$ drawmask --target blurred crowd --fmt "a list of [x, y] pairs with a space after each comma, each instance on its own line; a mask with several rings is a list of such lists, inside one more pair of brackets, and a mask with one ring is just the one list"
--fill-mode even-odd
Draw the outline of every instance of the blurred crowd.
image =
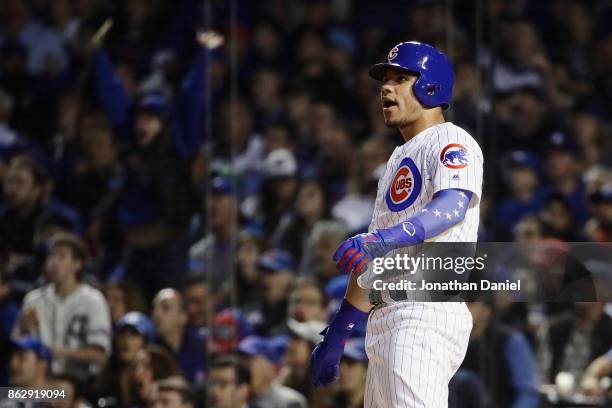
[[[403, 142], [398, 132], [383, 125], [378, 84], [366, 74], [370, 65], [384, 59], [389, 49], [399, 41], [418, 40], [436, 45], [452, 58], [456, 74], [453, 104], [446, 118], [469, 131], [479, 141], [485, 156], [485, 180], [479, 236], [482, 241], [609, 242], [612, 232], [612, 33], [610, 0], [490, 1], [383, 0], [235, 1], [198, 0], [2, 0], [0, 8], [0, 278], [0, 385], [65, 389], [70, 397], [52, 406], [269, 408], [362, 407], [367, 358], [364, 347], [365, 328], [358, 328], [346, 347], [339, 381], [326, 390], [312, 389], [308, 377], [309, 354], [344, 294], [347, 278], [336, 271], [331, 255], [345, 238], [368, 229], [379, 178], [394, 147]], [[450, 407], [540, 407], [539, 384], [556, 382], [559, 372], [569, 376], [581, 392], [598, 395], [612, 367], [612, 319], [605, 303], [521, 304], [507, 300], [470, 304], [475, 324], [465, 362], [451, 383]]]

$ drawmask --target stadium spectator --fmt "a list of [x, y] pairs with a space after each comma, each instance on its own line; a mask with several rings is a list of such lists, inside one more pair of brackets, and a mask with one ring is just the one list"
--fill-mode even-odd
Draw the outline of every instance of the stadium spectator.
[[46, 263], [46, 274], [49, 284], [28, 293], [24, 299], [20, 316], [14, 328], [14, 337], [29, 334], [39, 336], [44, 343], [53, 350], [54, 359], [52, 369], [54, 373], [68, 373], [82, 380], [88, 379], [104, 362], [110, 350], [111, 327], [107, 303], [101, 292], [80, 280], [88, 256], [83, 241], [73, 234], [58, 234], [53, 237]]
[[497, 209], [496, 217], [499, 224], [500, 231], [508, 231], [514, 228], [519, 221], [526, 215], [532, 214], [536, 214], [543, 208], [545, 197], [545, 191], [539, 187], [539, 164], [536, 156], [530, 152], [518, 150], [510, 153], [508, 158], [503, 162], [501, 171], [502, 177], [510, 192], [509, 197], [501, 201]]
[[[176, 361], [170, 353], [165, 349], [153, 344], [149, 344], [143, 349], [138, 351], [131, 365], [129, 381], [127, 385], [128, 394], [128, 398], [124, 406], [146, 406], [154, 396], [155, 386], [155, 381], [161, 380], [169, 377], [180, 376], [180, 369]], [[114, 401], [109, 398], [109, 402]]]
[[240, 342], [238, 349], [239, 353], [244, 356], [246, 363], [249, 368], [251, 376], [251, 389], [253, 397], [251, 404], [256, 407], [260, 406], [265, 407], [272, 406], [280, 408], [290, 408], [307, 407], [307, 402], [305, 397], [295, 390], [279, 384], [274, 381], [278, 374], [281, 354], [272, 343], [273, 340], [258, 336], [248, 336]]
[[[235, 263], [236, 272], [236, 277], [235, 281], [228, 281], [225, 286], [224, 293], [232, 293], [235, 297], [235, 301], [238, 306], [243, 306], [255, 303], [261, 298], [259, 283], [260, 276], [257, 264], [259, 258], [264, 249], [266, 242], [261, 232], [253, 229], [243, 229], [238, 236]], [[230, 298], [227, 294], [225, 297]]]
[[374, 204], [379, 177], [381, 176], [386, 162], [391, 154], [392, 150], [388, 142], [382, 138], [371, 138], [364, 142], [358, 154], [359, 155], [353, 166], [351, 178], [349, 179], [347, 189], [347, 194], [333, 206], [332, 211], [334, 218], [345, 223], [350, 231], [360, 231], [366, 229], [370, 222], [374, 209]]
[[340, 377], [338, 385], [338, 390], [333, 397], [333, 407], [358, 408], [363, 407], [364, 401], [364, 386], [366, 379], [367, 364], [368, 360], [365, 349], [365, 342], [364, 338], [353, 338], [348, 340], [340, 364]]
[[286, 149], [277, 149], [268, 153], [262, 164], [262, 169], [264, 179], [262, 183], [260, 196], [255, 204], [255, 212], [247, 213], [246, 216], [254, 217], [257, 221], [263, 225], [264, 231], [268, 234], [272, 234], [277, 227], [282, 217], [289, 214], [297, 193], [299, 185], [298, 174], [298, 165], [293, 153]]
[[250, 394], [251, 374], [248, 368], [235, 359], [230, 356], [221, 356], [211, 363], [208, 385], [208, 395], [211, 408], [247, 408], [251, 406], [248, 402]]
[[123, 280], [119, 280], [108, 283], [105, 287], [104, 292], [109, 308], [111, 322], [115, 323], [129, 312], [133, 311], [145, 313], [148, 308], [143, 294], [138, 285], [128, 281]]
[[40, 338], [32, 336], [24, 336], [14, 341], [12, 345], [12, 349], [10, 353], [10, 365], [9, 382], [12, 387], [29, 387], [37, 389], [45, 389], [49, 384], [49, 378], [50, 368], [53, 356], [50, 349], [43, 344]]
[[194, 408], [194, 397], [189, 385], [183, 378], [175, 376], [156, 381], [155, 386], [155, 398], [148, 404], [153, 408]]
[[560, 372], [568, 372], [578, 381], [584, 374], [590, 362], [610, 349], [612, 345], [612, 319], [604, 313], [604, 304], [600, 302], [583, 302], [574, 304], [572, 311], [553, 317], [541, 331], [539, 341], [540, 347], [538, 355], [541, 371], [544, 378], [550, 382], [554, 382], [556, 375]]
[[307, 250], [303, 258], [300, 269], [300, 275], [311, 276], [315, 277], [323, 285], [339, 274], [338, 273], [335, 264], [328, 254], [333, 253], [337, 247], [345, 238], [348, 232], [342, 223], [335, 221], [321, 221], [314, 226], [308, 241]]
[[298, 191], [295, 202], [295, 208], [293, 212], [283, 215], [280, 220], [270, 239], [271, 246], [290, 252], [295, 259], [301, 259], [304, 252], [307, 240], [316, 222], [321, 220], [330, 218], [329, 210], [327, 207], [328, 200], [322, 184], [316, 180], [304, 180], [301, 185]]
[[256, 324], [258, 333], [262, 335], [267, 335], [280, 334], [284, 327], [287, 313], [287, 305], [290, 287], [295, 277], [295, 266], [293, 258], [290, 253], [282, 250], [272, 249], [263, 253], [258, 261], [258, 265], [261, 275], [262, 297], [260, 301], [256, 306], [256, 310], [260, 316]]
[[92, 388], [89, 394], [97, 399], [117, 396], [120, 402], [127, 403], [130, 391], [127, 387], [129, 383], [131, 365], [135, 359], [137, 353], [145, 347], [154, 338], [154, 330], [153, 325], [147, 316], [139, 312], [132, 311], [126, 314], [117, 321], [114, 328], [113, 345], [113, 350], [105, 365], [100, 372], [95, 383]]
[[556, 132], [550, 136], [546, 158], [546, 164], [547, 176], [551, 185], [551, 190], [562, 195], [566, 199], [570, 209], [571, 215], [579, 225], [583, 224], [589, 216], [584, 184], [580, 177], [582, 167], [581, 160], [581, 152], [578, 144], [568, 135], [564, 133]]
[[585, 234], [589, 241], [598, 242], [609, 242], [612, 238], [612, 184], [609, 184], [602, 187], [597, 191], [592, 194], [589, 198], [592, 216], [585, 225]]
[[492, 305], [482, 302], [467, 303], [474, 321], [466, 356], [461, 366], [479, 375], [492, 399], [501, 407], [538, 407], [539, 401], [537, 371], [536, 362], [531, 348], [528, 342], [520, 332], [511, 327], [505, 326], [497, 322]]
[[181, 84], [173, 105], [169, 104], [162, 95], [156, 94], [145, 95], [135, 102], [115, 73], [108, 54], [99, 48], [94, 54], [94, 76], [98, 96], [103, 107], [117, 133], [124, 137], [133, 135], [135, 148], [126, 162], [126, 172], [123, 185], [119, 190], [114, 207], [114, 217], [126, 235], [128, 246], [132, 249], [127, 262], [127, 276], [144, 283], [145, 291], [149, 298], [157, 291], [166, 286], [178, 286], [186, 267], [188, 244], [186, 237], [189, 220], [195, 209], [195, 194], [190, 182], [190, 164], [200, 145], [203, 134], [203, 105], [206, 82], [204, 73], [208, 63], [209, 51], [221, 45], [223, 38], [213, 33], [204, 33], [198, 36], [201, 48], [193, 66]]
[[234, 265], [233, 258], [235, 251], [235, 245], [233, 237], [238, 231], [238, 216], [239, 206], [234, 185], [228, 177], [218, 176], [210, 180], [211, 195], [208, 201], [207, 215], [209, 229], [204, 237], [192, 245], [189, 250], [190, 262], [197, 263], [205, 270], [210, 272], [210, 282], [213, 292], [217, 291], [226, 277], [230, 275]]
[[84, 398], [83, 391], [83, 384], [72, 376], [68, 375], [53, 375], [49, 378], [50, 388], [64, 393], [64, 398], [58, 398], [48, 403], [51, 408], [92, 408], [92, 405]]
[[289, 318], [298, 322], [325, 321], [327, 317], [325, 302], [326, 302], [325, 295], [321, 287], [315, 279], [306, 277], [301, 277], [296, 280], [290, 293], [289, 298], [287, 314]]
[[298, 391], [312, 401], [313, 388], [309, 378], [310, 356], [312, 350], [322, 339], [321, 333], [325, 328], [327, 324], [323, 321], [318, 321], [314, 320], [299, 322], [293, 319], [289, 318], [287, 323], [289, 338], [283, 357], [282, 364], [277, 380], [281, 384]]
[[210, 333], [207, 352], [211, 355], [230, 353], [236, 350], [238, 345], [242, 339], [254, 333], [254, 328], [239, 308], [228, 308], [220, 311], [214, 316]]
[[212, 295], [205, 274], [193, 274], [187, 276], [183, 283], [181, 292], [186, 306], [187, 320], [188, 330], [196, 330], [207, 329], [213, 313], [214, 304]]
[[204, 334], [199, 330], [189, 330], [187, 326], [188, 321], [184, 301], [179, 291], [167, 287], [158, 292], [153, 301], [153, 307], [152, 316], [156, 331], [158, 336], [156, 342], [168, 350], [177, 361], [186, 379], [193, 384], [200, 384], [205, 379], [205, 351], [206, 339]]
[[[6, 174], [4, 178], [4, 204], [0, 208], [0, 240], [5, 243], [11, 256], [19, 260], [33, 252], [33, 245], [34, 231], [37, 220], [44, 212], [46, 208], [44, 201], [44, 190], [46, 179], [45, 170], [33, 161], [23, 157], [16, 157], [11, 160]], [[18, 262], [14, 259], [12, 263]]]
[[602, 395], [606, 391], [602, 385], [602, 381], [604, 378], [612, 373], [612, 359], [609, 351], [593, 360], [584, 371], [584, 374], [580, 382], [580, 388], [586, 395]]

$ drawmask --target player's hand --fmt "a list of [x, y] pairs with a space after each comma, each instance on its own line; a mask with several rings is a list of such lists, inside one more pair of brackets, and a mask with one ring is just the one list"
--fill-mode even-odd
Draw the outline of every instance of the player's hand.
[[323, 341], [316, 346], [311, 355], [310, 368], [310, 376], [312, 384], [316, 387], [326, 387], [339, 378], [339, 368], [340, 360], [343, 354], [344, 347], [340, 344], [334, 344], [324, 339]]
[[366, 233], [357, 235], [348, 239], [341, 244], [333, 255], [333, 259], [337, 264], [338, 269], [346, 273], [354, 273], [359, 274], [369, 262], [376, 258], [384, 255], [387, 251], [384, 241], [378, 232]]
[[213, 30], [207, 30], [205, 31], [198, 31], [196, 38], [200, 45], [210, 50], [212, 50], [222, 45], [224, 41], [224, 37], [220, 34]]

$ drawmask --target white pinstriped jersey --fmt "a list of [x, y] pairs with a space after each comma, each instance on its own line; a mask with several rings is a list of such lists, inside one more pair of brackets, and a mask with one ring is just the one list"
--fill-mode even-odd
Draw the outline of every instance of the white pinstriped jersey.
[[[448, 408], [448, 383], [465, 357], [473, 318], [464, 302], [429, 302], [412, 299], [406, 302], [384, 303], [374, 308], [369, 316], [366, 333], [366, 350], [369, 360], [364, 401], [364, 408]], [[469, 190], [474, 194], [468, 203], [467, 196], [457, 202], [454, 209], [434, 215], [447, 218], [458, 217], [460, 208], [468, 208], [464, 220], [443, 233], [428, 240], [438, 242], [476, 242], [479, 221], [479, 204], [482, 192], [483, 158], [480, 147], [467, 132], [451, 123], [447, 122], [426, 129], [401, 146], [395, 149], [379, 182], [374, 214], [369, 230], [392, 227], [422, 212], [437, 191], [450, 188]], [[373, 272], [371, 266], [358, 279], [359, 286], [372, 289], [372, 283], [381, 277]], [[399, 252], [414, 256], [420, 249], [420, 245], [397, 249], [386, 256], [393, 256]], [[389, 302], [389, 294], [383, 291], [382, 300]]]
[[[476, 242], [479, 223], [480, 198], [482, 193], [483, 167], [483, 155], [478, 143], [463, 129], [450, 122], [446, 122], [426, 129], [395, 149], [388, 162], [384, 174], [379, 180], [375, 207], [369, 231], [391, 227], [419, 214], [432, 199], [434, 194], [442, 189], [457, 188], [474, 192], [469, 203], [466, 198], [458, 202], [454, 210], [434, 215], [449, 218], [458, 217], [460, 208], [467, 206], [468, 210], [463, 221], [441, 234], [426, 241], [431, 242]], [[381, 277], [374, 275], [370, 266], [359, 279], [360, 286], [368, 288], [374, 280]], [[393, 256], [397, 253], [407, 253], [411, 256], [419, 250], [419, 246], [399, 249], [391, 252], [387, 256]]]

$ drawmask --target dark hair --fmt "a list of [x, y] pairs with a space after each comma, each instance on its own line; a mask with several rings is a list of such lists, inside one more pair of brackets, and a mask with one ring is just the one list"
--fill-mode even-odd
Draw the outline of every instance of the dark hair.
[[106, 285], [106, 289], [115, 287], [122, 291], [124, 295], [124, 299], [127, 311], [136, 311], [144, 313], [147, 313], [148, 309], [148, 304], [140, 286], [128, 280], [118, 280], [110, 282]]
[[204, 285], [208, 286], [208, 283], [206, 274], [202, 273], [191, 273], [193, 274], [188, 274], [183, 281], [183, 283], [182, 288], [185, 289], [191, 286], [198, 285]]
[[290, 294], [297, 290], [302, 288], [309, 287], [313, 288], [320, 294], [322, 306], [325, 307], [326, 305], [327, 297], [323, 288], [315, 278], [311, 277], [299, 277], [295, 279], [290, 288]]
[[84, 266], [88, 258], [87, 250], [85, 244], [81, 238], [74, 234], [66, 232], [61, 232], [56, 234], [51, 238], [50, 247], [51, 250], [55, 249], [59, 247], [68, 247], [71, 251], [74, 258], [78, 259], [82, 262]]
[[150, 355], [154, 381], [155, 380], [159, 380], [174, 376], [179, 376], [181, 372], [177, 362], [170, 352], [160, 346], [153, 344], [151, 344], [146, 346], [144, 350]]
[[60, 381], [67, 382], [72, 384], [74, 388], [74, 395], [68, 396], [74, 399], [77, 399], [83, 396], [83, 389], [84, 385], [82, 381], [75, 376], [67, 373], [61, 374], [51, 374], [50, 379], [51, 382]]
[[193, 402], [194, 400], [193, 393], [190, 386], [184, 378], [180, 376], [173, 376], [157, 381], [157, 388], [159, 392], [174, 392], [178, 393], [181, 398], [181, 402]]
[[250, 384], [251, 378], [250, 370], [236, 358], [231, 355], [221, 355], [214, 359], [211, 365], [211, 372], [213, 368], [214, 369], [230, 368], [234, 370], [237, 385]]
[[30, 157], [28, 156], [15, 156], [10, 162], [9, 167], [13, 167], [24, 170], [28, 171], [32, 176], [35, 185], [40, 186], [44, 184], [47, 178], [46, 172], [44, 168]]

